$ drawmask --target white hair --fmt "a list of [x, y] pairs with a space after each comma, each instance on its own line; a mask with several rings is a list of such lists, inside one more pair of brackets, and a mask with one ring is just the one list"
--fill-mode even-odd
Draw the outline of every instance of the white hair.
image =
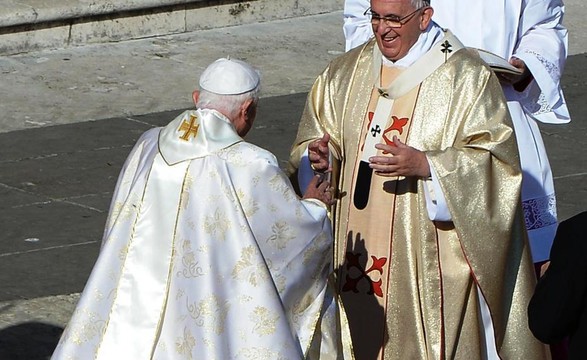
[[256, 88], [246, 93], [234, 95], [223, 95], [210, 92], [203, 89], [200, 92], [199, 98], [196, 107], [200, 109], [213, 109], [218, 111], [226, 116], [231, 120], [233, 120], [237, 117], [241, 107], [244, 102], [250, 99], [252, 99], [255, 104], [259, 98], [259, 85]]
[[411, 0], [412, 5], [415, 9], [419, 9], [425, 6], [430, 6], [430, 0]]

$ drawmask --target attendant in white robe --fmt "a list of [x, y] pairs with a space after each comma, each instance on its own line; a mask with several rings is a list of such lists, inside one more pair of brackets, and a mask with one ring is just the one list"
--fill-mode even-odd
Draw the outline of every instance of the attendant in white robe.
[[247, 64], [238, 60], [219, 59], [206, 69], [200, 79], [201, 92], [193, 92], [197, 109], [184, 112], [166, 126], [149, 130], [140, 138], [126, 161], [117, 184], [105, 230], [101, 252], [74, 313], [52, 358], [56, 359], [174, 359], [344, 359], [351, 355], [340, 353], [338, 308], [327, 279], [331, 273], [332, 245], [331, 228], [326, 206], [331, 200], [329, 182], [314, 179], [303, 199], [298, 198], [272, 153], [242, 140], [253, 124], [258, 98], [259, 74]]
[[[433, 21], [455, 34], [466, 46], [484, 49], [505, 58], [524, 71], [522, 78], [500, 78], [514, 125], [523, 173], [522, 197], [526, 227], [529, 233], [532, 256], [535, 263], [547, 261], [556, 230], [557, 219], [555, 194], [552, 173], [545, 148], [537, 122], [556, 124], [570, 122], [570, 117], [560, 84], [561, 77], [568, 50], [567, 31], [562, 24], [564, 6], [561, 0], [494, 0], [488, 1], [432, 0], [431, 4], [434, 9]], [[346, 40], [346, 49], [349, 50], [369, 40], [373, 35], [368, 17], [364, 14], [369, 6], [369, 0], [345, 0], [343, 29]]]

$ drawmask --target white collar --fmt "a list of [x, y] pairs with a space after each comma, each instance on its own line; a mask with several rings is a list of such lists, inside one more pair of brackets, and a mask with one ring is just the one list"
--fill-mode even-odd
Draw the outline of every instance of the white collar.
[[406, 68], [410, 66], [414, 63], [426, 53], [439, 41], [444, 37], [444, 33], [441, 27], [432, 21], [431, 21], [426, 31], [421, 33], [417, 41], [410, 49], [406, 55], [400, 59], [394, 62], [388, 59], [384, 56], [382, 56], [382, 61], [383, 65], [391, 67], [404, 67]]
[[187, 110], [177, 117], [161, 130], [159, 137], [159, 150], [162, 156], [169, 165], [172, 165], [182, 161], [202, 157], [241, 141], [243, 140], [237, 133], [233, 125], [230, 120], [216, 110], [207, 109]]

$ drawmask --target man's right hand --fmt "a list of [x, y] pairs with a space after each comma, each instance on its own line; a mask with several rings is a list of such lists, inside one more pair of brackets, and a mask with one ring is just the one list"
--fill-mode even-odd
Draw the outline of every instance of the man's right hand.
[[333, 204], [332, 191], [329, 181], [323, 179], [323, 176], [319, 175], [315, 175], [311, 180], [306, 189], [304, 193], [303, 199], [308, 199], [312, 198], [317, 199], [321, 201], [328, 206]]
[[325, 133], [322, 138], [311, 142], [308, 146], [308, 156], [312, 169], [316, 172], [324, 172], [328, 171], [330, 167], [329, 158], [330, 157], [328, 144], [331, 136], [327, 133]]

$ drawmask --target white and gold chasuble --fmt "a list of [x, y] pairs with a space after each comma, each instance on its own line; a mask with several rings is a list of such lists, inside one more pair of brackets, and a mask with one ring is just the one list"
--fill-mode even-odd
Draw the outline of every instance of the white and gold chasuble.
[[[498, 81], [480, 59], [458, 49], [462, 46], [448, 31], [425, 55], [400, 73], [381, 66], [380, 56], [374, 40], [334, 60], [316, 81], [308, 97], [290, 160], [294, 174], [309, 142], [321, 137], [325, 131], [331, 135], [330, 149], [334, 159], [332, 179], [338, 191], [338, 200], [333, 210], [335, 238], [335, 266], [337, 285], [348, 319], [356, 359], [482, 359], [487, 356], [479, 293], [489, 307], [497, 351], [502, 359], [543, 359], [546, 355], [545, 347], [535, 340], [527, 328], [526, 307], [534, 287], [534, 276], [521, 216], [519, 159], [505, 100]], [[408, 145], [425, 152], [444, 196], [452, 218], [450, 222], [430, 221], [426, 206], [426, 179], [402, 177], [381, 177], [374, 173], [363, 178], [364, 161], [376, 153], [370, 142], [391, 142], [395, 134]], [[386, 117], [376, 115], [381, 108], [387, 109]], [[381, 97], [393, 102], [383, 107]]]
[[331, 229], [325, 206], [320, 202], [299, 199], [271, 153], [241, 140], [227, 118], [213, 110], [185, 111], [164, 128], [151, 129], [141, 137], [129, 156], [118, 181], [107, 223], [101, 252], [74, 313], [52, 358], [57, 359], [272, 359], [351, 359], [350, 347], [344, 355], [339, 338], [341, 333], [338, 306], [327, 279], [332, 270], [332, 246]]

